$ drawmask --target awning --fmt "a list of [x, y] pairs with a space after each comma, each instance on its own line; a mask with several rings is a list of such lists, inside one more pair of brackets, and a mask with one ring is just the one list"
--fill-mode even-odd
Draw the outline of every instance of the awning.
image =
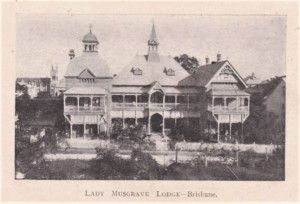
[[200, 117], [200, 112], [198, 111], [164, 111], [164, 118], [182, 118], [191, 117], [189, 118], [194, 117]]
[[163, 87], [167, 94], [199, 94], [199, 92], [196, 88], [192, 87]]
[[212, 84], [212, 88], [208, 93], [208, 94], [216, 96], [249, 96], [251, 95], [243, 90], [240, 90], [236, 84]]
[[64, 92], [64, 94], [74, 94], [91, 95], [105, 95], [107, 94], [106, 90], [103, 89], [99, 87], [73, 87]]
[[230, 123], [228, 122], [235, 123], [241, 123], [242, 121], [242, 115], [231, 115], [231, 120], [229, 115], [219, 115], [217, 116], [218, 118], [219, 123]]
[[[123, 87], [112, 87], [112, 93], [116, 94], [117, 93], [135, 93], [137, 94], [148, 93], [150, 88], [148, 87], [139, 87], [125, 86]], [[198, 94], [199, 92], [196, 88], [192, 87], [162, 87], [167, 94]]]
[[119, 93], [132, 93], [137, 94], [148, 93], [149, 87], [129, 87], [123, 86], [125, 87], [112, 87], [112, 91], [110, 91], [114, 94]]

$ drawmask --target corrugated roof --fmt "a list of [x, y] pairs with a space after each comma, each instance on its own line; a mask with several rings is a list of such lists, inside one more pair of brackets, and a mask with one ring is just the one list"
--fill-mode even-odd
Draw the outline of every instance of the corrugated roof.
[[190, 94], [197, 93], [198, 95], [199, 91], [195, 88], [189, 87], [163, 87], [166, 92], [166, 93], [171, 94], [182, 94], [180, 93]]
[[[195, 86], [195, 79], [170, 56], [160, 56], [160, 61], [151, 63], [147, 61], [147, 55], [136, 55], [132, 61], [125, 67], [122, 70], [113, 80], [113, 85], [150, 85], [152, 82], [157, 81], [162, 85], [171, 86]], [[175, 72], [175, 76], [168, 76], [165, 72], [165, 68], [172, 68]], [[138, 68], [142, 70], [142, 75], [136, 75], [132, 72], [132, 68]]]
[[110, 74], [108, 65], [107, 64], [104, 59], [103, 59], [95, 52], [84, 52], [81, 56], [73, 58], [69, 63], [65, 76], [65, 77], [76, 76], [76, 77], [80, 75], [83, 70], [88, 69], [97, 77], [112, 77]]
[[113, 85], [112, 90], [111, 92], [114, 93], [148, 93], [149, 87], [129, 87], [125, 86], [121, 87], [114, 87]]
[[[127, 86], [125, 87], [112, 87], [112, 93], [135, 93], [139, 94], [144, 93], [148, 93], [150, 88], [149, 86], [145, 87], [139, 87]], [[168, 95], [169, 94], [179, 94], [183, 93], [187, 94], [187, 93], [191, 94], [195, 93], [199, 93], [199, 92], [196, 88], [192, 87], [162, 87]]]
[[243, 90], [240, 90], [236, 84], [212, 84], [212, 88], [209, 94], [217, 96], [248, 96], [251, 95]]
[[69, 89], [63, 94], [84, 94], [88, 95], [95, 94], [101, 94], [99, 95], [107, 94], [107, 92], [103, 89], [99, 87], [73, 87]]
[[199, 68], [194, 75], [196, 77], [197, 83], [196, 81], [197, 86], [205, 86], [212, 78], [223, 66], [227, 61], [220, 61], [222, 62], [217, 62], [214, 64], [203, 65], [199, 67]]

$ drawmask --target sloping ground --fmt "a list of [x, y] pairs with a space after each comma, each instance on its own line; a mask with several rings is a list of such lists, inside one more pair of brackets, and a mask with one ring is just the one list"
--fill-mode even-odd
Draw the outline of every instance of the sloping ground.
[[242, 180], [257, 181], [276, 180], [280, 180], [275, 174], [271, 174], [263, 173], [254, 169], [250, 169], [243, 167], [235, 168], [237, 167], [230, 166], [230, 168], [234, 173], [234, 174], [229, 170], [227, 166], [215, 162], [211, 162], [206, 169], [203, 164], [179, 164], [181, 163], [169, 165], [168, 170], [166, 176], [165, 174], [164, 180], [237, 180], [235, 181]]
[[[273, 169], [274, 173], [264, 173], [260, 171], [251, 168], [230, 166], [229, 167], [234, 173], [234, 174], [229, 170], [227, 166], [216, 162], [209, 163], [207, 168], [205, 168], [203, 163], [194, 164], [188, 163], [174, 163], [167, 167], [166, 171], [162, 179], [165, 180], [216, 180], [223, 181], [229, 180], [236, 181], [240, 180], [249, 181], [265, 181], [272, 180], [274, 181], [283, 179], [277, 176], [276, 171], [279, 169]], [[63, 173], [66, 179], [77, 179], [92, 180], [94, 179], [85, 172], [86, 169], [90, 168], [90, 161], [78, 160], [73, 160], [70, 159], [66, 160], [59, 160], [55, 161], [47, 162], [46, 163], [49, 168], [49, 172], [54, 175], [58, 173]], [[120, 178], [117, 180], [125, 180], [129, 178]]]

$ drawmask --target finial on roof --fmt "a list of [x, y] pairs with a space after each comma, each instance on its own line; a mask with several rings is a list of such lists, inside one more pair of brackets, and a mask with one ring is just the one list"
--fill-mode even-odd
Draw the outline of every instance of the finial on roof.
[[90, 24], [90, 33], [92, 33], [92, 24]]

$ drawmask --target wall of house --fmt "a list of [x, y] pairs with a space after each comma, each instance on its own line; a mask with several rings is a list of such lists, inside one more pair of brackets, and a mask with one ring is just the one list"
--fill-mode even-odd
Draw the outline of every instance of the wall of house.
[[100, 87], [106, 90], [108, 94], [107, 97], [106, 101], [107, 109], [107, 129], [110, 134], [111, 120], [111, 102], [112, 104], [111, 97], [112, 79], [113, 78], [100, 78], [94, 79], [94, 83], [82, 83], [76, 78], [66, 78], [66, 90], [70, 89], [70, 88], [75, 86], [84, 87], [88, 87], [93, 86]]
[[273, 112], [281, 118], [284, 118], [285, 116], [285, 111], [283, 111], [283, 105], [285, 109], [285, 98], [286, 100], [285, 93], [285, 89], [286, 83], [282, 80], [275, 90], [269, 96], [263, 104], [266, 106], [266, 110], [269, 111]]

